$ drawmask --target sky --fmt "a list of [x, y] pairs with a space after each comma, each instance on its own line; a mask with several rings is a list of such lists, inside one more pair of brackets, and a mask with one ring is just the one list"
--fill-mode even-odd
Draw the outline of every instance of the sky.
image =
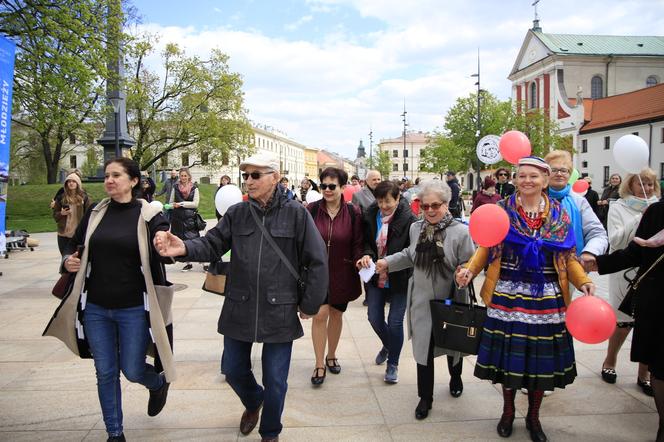
[[[216, 47], [230, 56], [230, 69], [243, 75], [246, 110], [252, 122], [273, 127], [293, 140], [308, 146], [326, 149], [354, 159], [361, 139], [369, 151], [369, 131], [373, 133], [374, 146], [383, 139], [400, 137], [403, 129], [402, 114], [406, 106], [408, 130], [430, 132], [443, 127], [445, 114], [457, 99], [476, 90], [475, 81], [470, 75], [476, 72], [478, 49], [480, 56], [481, 87], [502, 99], [510, 99], [511, 85], [507, 79], [534, 16], [533, 0], [189, 0], [132, 0], [141, 17], [140, 30], [160, 35], [159, 45], [175, 42], [189, 54], [205, 57]], [[617, 35], [664, 35], [664, 0], [540, 0], [537, 9], [543, 31], [551, 33]]]

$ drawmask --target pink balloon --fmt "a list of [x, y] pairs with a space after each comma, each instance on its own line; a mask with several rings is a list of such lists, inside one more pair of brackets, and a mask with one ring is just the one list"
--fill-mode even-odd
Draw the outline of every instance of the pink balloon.
[[616, 325], [616, 316], [612, 307], [605, 301], [595, 296], [583, 296], [576, 299], [567, 307], [566, 316], [566, 324], [567, 328], [574, 338], [585, 343], [594, 344], [602, 342], [610, 338], [614, 332]]
[[487, 247], [491, 247], [496, 245], [503, 241], [507, 234], [510, 226], [509, 218], [504, 209], [494, 204], [486, 204], [477, 208], [470, 217], [469, 226], [470, 235], [475, 242], [481, 246]]
[[347, 202], [351, 202], [353, 194], [359, 190], [359, 187], [358, 187], [351, 185], [346, 185], [343, 191], [344, 200]]
[[522, 158], [530, 155], [532, 150], [530, 142], [527, 136], [519, 131], [513, 130], [505, 133], [500, 137], [499, 145], [500, 153], [505, 160], [512, 164], [518, 164], [519, 160]]
[[588, 182], [582, 179], [580, 179], [575, 182], [572, 186], [572, 190], [575, 192], [580, 194], [588, 190], [589, 186]]

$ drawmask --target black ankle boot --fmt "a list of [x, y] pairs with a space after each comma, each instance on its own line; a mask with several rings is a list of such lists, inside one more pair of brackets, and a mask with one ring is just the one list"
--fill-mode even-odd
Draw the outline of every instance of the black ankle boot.
[[429, 410], [432, 408], [432, 401], [425, 399], [420, 399], [420, 401], [417, 406], [415, 410], [415, 415], [416, 419], [421, 420], [425, 419], [428, 415]]
[[533, 420], [526, 418], [526, 427], [530, 434], [531, 441], [536, 442], [547, 442], [548, 438], [543, 431], [539, 419]]
[[149, 416], [153, 417], [159, 414], [165, 406], [167, 399], [169, 386], [170, 384], [164, 380], [164, 384], [159, 389], [155, 390], [150, 390], [149, 395], [148, 410], [147, 412]]
[[124, 435], [122, 432], [122, 434], [115, 436], [109, 436], [107, 440], [107, 442], [125, 442], [126, 440]]
[[497, 426], [497, 432], [501, 438], [502, 437], [506, 438], [511, 436], [513, 429], [514, 415], [508, 416], [503, 414]]

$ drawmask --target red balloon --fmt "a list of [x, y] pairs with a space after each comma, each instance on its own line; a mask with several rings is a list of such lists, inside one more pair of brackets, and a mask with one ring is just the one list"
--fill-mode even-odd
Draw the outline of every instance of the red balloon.
[[580, 194], [588, 190], [589, 186], [588, 182], [582, 179], [578, 179], [572, 186], [572, 190], [575, 192]]
[[594, 344], [602, 342], [610, 338], [614, 332], [616, 325], [616, 316], [612, 307], [605, 301], [595, 296], [583, 296], [576, 299], [567, 307], [566, 316], [566, 324], [567, 328], [574, 338], [585, 343]]
[[347, 202], [351, 202], [353, 194], [359, 190], [359, 187], [358, 187], [351, 185], [346, 185], [343, 191], [344, 200]]
[[494, 204], [485, 204], [474, 210], [470, 218], [469, 225], [470, 234], [473, 240], [481, 246], [490, 247], [497, 245], [506, 237], [510, 225], [508, 216], [504, 209]]
[[518, 164], [519, 160], [522, 158], [530, 155], [532, 150], [530, 142], [527, 136], [519, 131], [513, 130], [505, 133], [500, 137], [499, 145], [500, 153], [505, 160], [512, 164]]

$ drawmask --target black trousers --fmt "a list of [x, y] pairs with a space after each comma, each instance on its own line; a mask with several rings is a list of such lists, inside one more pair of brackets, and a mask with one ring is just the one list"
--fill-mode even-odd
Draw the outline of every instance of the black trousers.
[[[430, 339], [430, 343], [428, 351], [427, 365], [417, 364], [417, 378], [418, 396], [423, 399], [433, 402], [434, 374], [434, 360], [433, 355], [434, 339], [433, 334]], [[448, 370], [451, 376], [461, 376], [463, 365], [463, 359], [460, 359], [457, 365], [453, 365], [453, 359], [451, 356], [447, 356], [447, 360]]]

